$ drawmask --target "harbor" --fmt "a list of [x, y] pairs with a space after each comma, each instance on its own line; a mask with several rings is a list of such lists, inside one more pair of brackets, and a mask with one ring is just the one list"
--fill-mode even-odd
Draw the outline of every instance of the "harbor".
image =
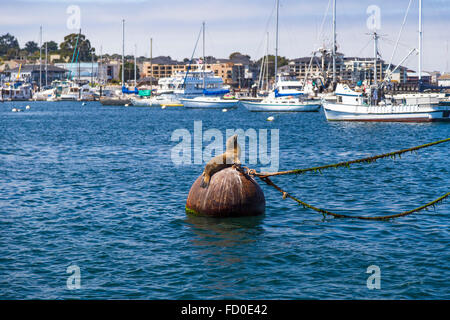
[[[424, 45], [434, 41], [429, 1], [408, 0], [388, 5], [396, 17], [392, 29], [365, 26], [369, 2], [354, 14], [363, 20], [348, 19], [350, 0], [324, 0], [303, 12], [297, 10], [304, 2], [270, 0], [256, 8], [258, 41], [246, 36], [245, 47], [235, 45], [224, 33], [235, 29], [217, 28], [222, 18], [208, 6], [209, 15], [195, 17], [188, 27], [174, 11], [173, 29], [135, 27], [142, 17], [136, 13], [144, 1], [124, 9], [116, 4], [79, 4], [82, 10], [112, 14], [93, 33], [93, 13], [81, 16], [88, 21], [57, 37], [50, 33], [51, 25], [26, 25], [34, 30], [37, 41], [19, 38], [21, 31], [12, 27], [0, 39], [0, 179], [2, 183], [0, 229], [0, 300], [191, 300], [208, 300], [448, 300], [450, 203], [449, 199], [450, 71], [443, 60], [432, 62], [433, 52]], [[286, 23], [308, 24], [307, 15], [316, 16], [314, 43], [287, 41]], [[356, 25], [365, 50], [347, 50], [345, 44], [359, 41], [342, 35]], [[173, 53], [169, 51], [160, 31], [173, 42]], [[284, 53], [292, 48], [309, 47], [297, 55]], [[177, 40], [188, 49], [177, 54]], [[374, 281], [372, 270], [381, 270], [381, 277]]]

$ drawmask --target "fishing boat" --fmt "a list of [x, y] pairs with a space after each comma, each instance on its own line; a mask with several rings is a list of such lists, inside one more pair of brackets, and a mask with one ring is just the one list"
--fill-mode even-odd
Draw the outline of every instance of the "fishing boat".
[[[375, 30], [373, 33], [374, 45], [374, 83], [365, 91], [361, 92], [351, 89], [348, 85], [340, 84], [336, 86], [335, 94], [338, 99], [334, 102], [324, 100], [322, 101], [326, 118], [330, 121], [362, 121], [395, 122], [417, 122], [450, 121], [450, 106], [441, 103], [441, 99], [439, 95], [426, 93], [420, 93], [406, 94], [401, 96], [393, 95], [389, 96], [384, 94], [388, 79], [386, 79], [380, 83], [377, 82], [378, 40], [379, 36]], [[420, 21], [419, 34], [419, 48], [422, 46], [421, 25]], [[419, 75], [421, 74], [421, 54], [419, 49]], [[419, 17], [421, 17], [421, 1], [419, 0]]]
[[26, 83], [19, 82], [15, 82], [13, 83], [6, 83], [5, 86], [1, 88], [0, 95], [2, 100], [5, 101], [27, 101], [32, 99], [32, 88], [30, 84]]
[[335, 93], [337, 97], [337, 102], [322, 101], [326, 118], [330, 121], [367, 121], [390, 122], [419, 122], [450, 121], [450, 107], [439, 104], [439, 99], [435, 98], [425, 97], [419, 101], [415, 98], [407, 98], [399, 104], [395, 99], [378, 98], [379, 90], [377, 86], [373, 86], [366, 93], [362, 92], [358, 92], [346, 85], [338, 83]]

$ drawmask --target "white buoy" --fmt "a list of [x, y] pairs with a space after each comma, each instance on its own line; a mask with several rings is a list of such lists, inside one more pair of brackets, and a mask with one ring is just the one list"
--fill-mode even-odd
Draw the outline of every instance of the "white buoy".
[[85, 106], [87, 104], [84, 102], [83, 101], [82, 106]]
[[125, 104], [125, 107], [128, 107], [129, 105], [130, 104]]
[[161, 109], [165, 109], [166, 107], [164, 104], [161, 108]]
[[222, 108], [222, 112], [227, 112], [228, 110], [224, 108], [223, 110]]
[[28, 106], [27, 104], [26, 109], [29, 110], [30, 108], [29, 104]]
[[274, 121], [275, 118], [273, 116], [269, 116], [267, 119], [267, 121]]
[[17, 112], [18, 111], [15, 107], [14, 109], [13, 107], [12, 112]]

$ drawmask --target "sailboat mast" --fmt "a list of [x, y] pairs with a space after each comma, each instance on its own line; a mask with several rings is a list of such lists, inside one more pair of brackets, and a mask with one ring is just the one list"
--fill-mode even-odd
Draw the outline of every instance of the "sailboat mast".
[[422, 31], [422, 0], [419, 0], [419, 43], [418, 70], [419, 75], [418, 76], [419, 82], [421, 81], [422, 75], [422, 36], [423, 38]]
[[205, 72], [206, 66], [205, 49], [205, 22], [203, 22], [203, 88], [206, 89], [205, 86]]
[[277, 80], [277, 75], [278, 71], [277, 71], [278, 49], [278, 36], [279, 18], [279, 0], [277, 0], [276, 5], [277, 5], [276, 18], [276, 39], [275, 56], [275, 84]]
[[151, 72], [150, 81], [150, 89], [152, 90], [153, 79], [153, 75], [152, 60], [152, 38], [150, 38], [150, 68]]
[[103, 59], [102, 48], [102, 44], [100, 47], [100, 69], [98, 73], [97, 72], [97, 77], [101, 79], [99, 81], [102, 85], [103, 81]]
[[40, 26], [40, 49], [39, 66], [39, 91], [41, 90], [42, 82], [42, 26]]
[[136, 67], [137, 61], [137, 44], [135, 44], [135, 48], [134, 61], [134, 83], [136, 89], [137, 86], [137, 65]]
[[45, 85], [48, 86], [48, 52], [47, 41], [45, 44]]
[[125, 43], [125, 25], [125, 21], [123, 18], [122, 23], [122, 73], [121, 77], [122, 83], [122, 88], [124, 85], [124, 66], [125, 68], [124, 61]]
[[375, 30], [373, 35], [374, 37], [374, 84], [377, 85], [377, 65], [378, 51], [377, 47], [378, 43], [378, 35]]
[[333, 43], [332, 54], [333, 74], [333, 83], [336, 83], [336, 0], [333, 0]]
[[266, 85], [266, 91], [269, 91], [269, 56], [269, 34], [267, 31], [267, 41], [266, 52], [265, 67]]

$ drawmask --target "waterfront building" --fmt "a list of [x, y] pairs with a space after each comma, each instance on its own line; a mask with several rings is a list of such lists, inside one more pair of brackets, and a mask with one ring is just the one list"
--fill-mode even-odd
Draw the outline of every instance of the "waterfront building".
[[[373, 65], [373, 58], [349, 57], [344, 57], [342, 53], [337, 53], [336, 62], [336, 72], [337, 80], [343, 82], [355, 83], [361, 81], [373, 82], [374, 78]], [[332, 60], [329, 54], [321, 57], [304, 57], [290, 60], [288, 64], [289, 68], [289, 73], [294, 75], [303, 80], [307, 76], [310, 78], [321, 78], [325, 79], [331, 75], [332, 69]], [[391, 76], [391, 82], [404, 83], [407, 81], [407, 68], [400, 66]], [[377, 65], [377, 80], [382, 81], [386, 76], [386, 72], [389, 66], [389, 64], [382, 60], [378, 60]], [[391, 64], [391, 71], [397, 66]]]
[[39, 83], [39, 74], [41, 74], [42, 84], [45, 85], [45, 83], [49, 84], [55, 80], [61, 80], [66, 78], [68, 70], [67, 69], [52, 65], [45, 66], [44, 64], [40, 67], [39, 63], [32, 65], [24, 65], [15, 68], [8, 71], [10, 74], [10, 81], [17, 80], [30, 83]]
[[[207, 57], [205, 67], [206, 71], [212, 71], [214, 75], [222, 78], [224, 84], [234, 87], [247, 87], [253, 83], [255, 77], [258, 73], [252, 65], [251, 62], [245, 65], [240, 62], [235, 62], [229, 59], [218, 59], [211, 57]], [[173, 60], [169, 57], [155, 57], [151, 63], [148, 61], [142, 63], [142, 77], [151, 77], [157, 79], [173, 77], [174, 75], [188, 71], [197, 71], [202, 69], [203, 64], [198, 64], [196, 60], [193, 64], [189, 64], [189, 62], [181, 62]]]
[[450, 87], [450, 73], [446, 73], [442, 75], [436, 80], [438, 80], [437, 82], [439, 86]]

